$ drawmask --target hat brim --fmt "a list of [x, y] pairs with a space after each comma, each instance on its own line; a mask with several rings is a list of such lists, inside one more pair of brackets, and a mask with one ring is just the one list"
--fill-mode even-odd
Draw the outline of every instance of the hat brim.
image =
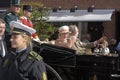
[[15, 6], [20, 7], [22, 5], [18, 4], [12, 4], [12, 6]]
[[25, 11], [32, 12], [34, 11], [30, 9], [25, 9]]

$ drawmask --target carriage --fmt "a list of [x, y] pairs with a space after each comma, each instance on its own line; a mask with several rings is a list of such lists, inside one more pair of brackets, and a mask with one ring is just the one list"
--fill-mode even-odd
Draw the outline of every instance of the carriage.
[[120, 75], [119, 59], [119, 55], [117, 54], [104, 55], [99, 53], [94, 53], [91, 55], [89, 55], [85, 53], [82, 55], [76, 55], [76, 51], [75, 50], [66, 48], [53, 45], [49, 44], [41, 44], [41, 45], [35, 42], [34, 47], [33, 49], [37, 52], [43, 57], [44, 61], [46, 64], [47, 73], [48, 77], [48, 80], [119, 80], [120, 76], [119, 73]]

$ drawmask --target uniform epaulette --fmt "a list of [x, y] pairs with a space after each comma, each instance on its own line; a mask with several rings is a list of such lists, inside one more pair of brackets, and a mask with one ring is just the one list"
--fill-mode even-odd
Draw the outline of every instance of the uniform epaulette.
[[29, 59], [33, 59], [34, 58], [39, 61], [41, 61], [43, 59], [39, 54], [34, 51], [31, 51], [30, 54]]
[[24, 16], [19, 17], [22, 19], [24, 19]]
[[11, 15], [11, 13], [6, 14], [9, 15]]

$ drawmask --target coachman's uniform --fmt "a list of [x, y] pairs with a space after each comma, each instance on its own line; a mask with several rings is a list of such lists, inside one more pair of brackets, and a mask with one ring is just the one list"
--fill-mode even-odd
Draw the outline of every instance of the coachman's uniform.
[[[9, 25], [11, 21], [18, 21], [19, 19], [19, 18], [15, 13], [12, 12], [8, 13], [4, 18], [5, 23], [6, 21], [6, 33], [9, 33], [10, 31], [10, 25]], [[20, 0], [11, 0], [12, 6], [20, 6]]]
[[[33, 28], [33, 26], [32, 21], [27, 19], [27, 17], [23, 16], [21, 18], [20, 16], [20, 21], [25, 25], [29, 26], [29, 27]], [[35, 32], [33, 35], [32, 33], [32, 37], [36, 40], [39, 41], [39, 38]]]
[[4, 18], [4, 19], [6, 23], [6, 33], [9, 33], [10, 31], [10, 25], [9, 25], [11, 21], [18, 21], [19, 19], [19, 17], [12, 12], [8, 13]]
[[[5, 41], [8, 49], [11, 47], [10, 42], [10, 37], [9, 33], [11, 29], [10, 30], [10, 25], [9, 25], [11, 21], [18, 21], [19, 20], [19, 16], [15, 14], [15, 13], [11, 11], [10, 13], [9, 11], [9, 13], [5, 15], [4, 20], [6, 23], [5, 37]], [[11, 0], [12, 6], [19, 6], [20, 8], [20, 0]]]

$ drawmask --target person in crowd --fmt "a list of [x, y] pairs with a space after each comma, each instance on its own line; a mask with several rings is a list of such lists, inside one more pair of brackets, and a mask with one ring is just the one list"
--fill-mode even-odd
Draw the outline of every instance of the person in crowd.
[[5, 26], [5, 21], [4, 20], [0, 18], [0, 78], [2, 75], [1, 76], [2, 67], [1, 69], [3, 61], [5, 57], [6, 56], [8, 51], [7, 50], [6, 44], [4, 40], [5, 32], [6, 24]]
[[6, 23], [5, 37], [5, 40], [8, 48], [12, 45], [8, 44], [11, 42], [9, 41], [10, 39], [10, 34], [9, 36], [10, 29], [10, 25], [8, 24], [12, 21], [18, 21], [19, 20], [19, 16], [18, 15], [20, 12], [20, 0], [12, 0], [11, 9], [10, 7], [10, 12], [9, 13], [5, 15], [4, 20]]
[[[100, 53], [104, 53], [106, 55], [110, 53], [110, 51], [108, 47], [107, 37], [106, 36], [102, 37], [105, 38], [100, 42], [101, 43], [97, 45], [99, 46], [95, 48], [94, 52]], [[97, 52], [97, 50], [98, 50], [98, 51]]]
[[109, 48], [110, 49], [110, 53], [116, 53], [117, 52], [116, 47], [116, 43], [117, 43], [116, 39], [111, 39], [109, 43], [108, 49]]
[[31, 36], [34, 32], [35, 33], [36, 30], [25, 25], [19, 22], [15, 21], [11, 21], [10, 23], [11, 29], [10, 36], [11, 34], [10, 42], [11, 40], [11, 47], [14, 48], [15, 48], [15, 50], [10, 52], [11, 53], [7, 56], [6, 57], [3, 63], [3, 75], [1, 79], [0, 80], [47, 80], [46, 70], [45, 67], [45, 63], [43, 61], [42, 57], [37, 53], [32, 50], [32, 47]]
[[6, 45], [4, 39], [5, 27], [6, 29], [5, 21], [4, 20], [0, 18], [0, 63], [1, 65], [2, 61], [6, 55], [7, 54], [7, 50]]
[[100, 53], [109, 54], [110, 52], [110, 51], [108, 47], [107, 37], [106, 36], [102, 37], [105, 39], [102, 41], [101, 40], [101, 45], [102, 47], [100, 49]]
[[63, 25], [65, 26], [61, 26], [58, 31], [59, 32], [58, 35], [58, 39], [56, 39], [55, 44], [55, 45], [64, 47], [69, 48], [71, 48], [75, 41], [75, 38], [73, 34], [70, 38], [69, 36], [70, 32], [69, 30], [69, 26]]
[[120, 43], [119, 41], [116, 48], [118, 54], [119, 52], [120, 54]]
[[[30, 5], [23, 5], [23, 16], [20, 17], [20, 21], [25, 25], [29, 26], [29, 27], [33, 28], [33, 24], [31, 20], [30, 19], [30, 18], [32, 14], [32, 6]], [[32, 36], [33, 40], [40, 42], [40, 40], [36, 33], [33, 33]]]

